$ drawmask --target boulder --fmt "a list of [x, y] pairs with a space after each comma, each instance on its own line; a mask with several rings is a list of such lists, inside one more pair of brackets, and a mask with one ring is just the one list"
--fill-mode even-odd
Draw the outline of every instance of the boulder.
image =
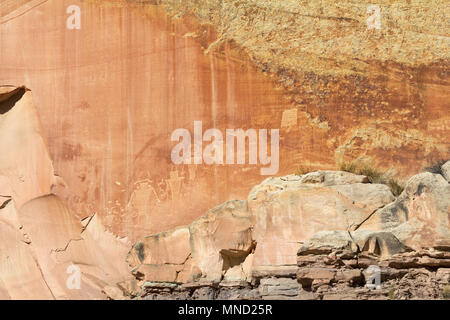
[[312, 254], [314, 255], [325, 254], [329, 254], [334, 251], [341, 250], [350, 250], [357, 251], [357, 249], [354, 245], [354, 242], [349, 231], [340, 231], [336, 230], [334, 231], [321, 231], [315, 234], [305, 242], [299, 250], [298, 253], [299, 256], [303, 256]]
[[140, 279], [156, 282], [177, 282], [184, 283], [189, 281], [218, 283], [223, 279], [230, 282], [245, 281], [251, 278], [251, 270], [253, 258], [252, 252], [255, 246], [252, 236], [252, 227], [246, 201], [229, 201], [211, 210], [187, 227], [182, 227], [147, 237], [134, 244], [128, 255], [127, 260], [130, 266], [134, 268], [133, 273]]
[[254, 266], [265, 265], [287, 265], [296, 263], [297, 252], [303, 242], [310, 238], [319, 231], [336, 230], [350, 230], [364, 221], [377, 209], [395, 200], [387, 185], [369, 184], [366, 177], [344, 172], [320, 171], [300, 176], [290, 176], [278, 178], [269, 178], [259, 185], [253, 188], [248, 197], [249, 207], [254, 226], [254, 238], [258, 245], [255, 254]]
[[336, 270], [331, 268], [315, 267], [310, 268], [305, 268], [299, 269], [297, 275], [297, 279], [304, 289], [316, 288], [322, 285], [328, 285], [335, 281], [336, 274]]
[[[383, 258], [391, 256], [400, 253], [406, 252], [411, 250], [400, 242], [391, 232], [376, 232], [368, 230], [359, 230], [354, 232], [344, 231], [322, 231], [317, 233], [305, 242], [298, 252], [299, 257], [311, 255], [328, 255], [338, 253], [338, 257], [343, 257], [345, 254], [347, 259], [356, 253], [366, 253]], [[299, 261], [305, 261], [304, 257]]]
[[188, 281], [191, 273], [191, 258], [190, 235], [188, 227], [181, 227], [156, 235], [149, 236], [141, 240], [134, 244], [127, 257], [128, 264], [134, 268], [132, 272], [136, 278], [150, 282], [178, 282], [183, 283]]
[[269, 299], [275, 299], [275, 297], [295, 297], [299, 295], [300, 286], [296, 279], [290, 278], [268, 278], [260, 280], [259, 291], [260, 295], [264, 298]]
[[351, 233], [352, 238], [354, 242], [358, 245], [359, 252], [366, 253], [378, 256], [381, 258], [385, 258], [397, 254], [412, 250], [406, 246], [396, 238], [394, 234], [390, 232], [374, 232], [367, 230], [360, 230]]
[[251, 220], [248, 211], [246, 201], [229, 201], [211, 210], [199, 219], [193, 222], [189, 228], [191, 236], [193, 265], [196, 266], [201, 273], [201, 277], [209, 281], [220, 281], [224, 272], [233, 267], [242, 264], [254, 248]]
[[409, 179], [403, 192], [394, 202], [389, 204], [376, 212], [366, 221], [361, 226], [359, 230], [376, 230], [392, 232], [403, 244], [414, 248], [450, 245], [450, 185], [442, 175], [426, 172], [414, 176]]
[[180, 265], [184, 264], [191, 254], [189, 227], [180, 227], [169, 231], [146, 237], [134, 244], [127, 257], [127, 260], [131, 267], [135, 267], [141, 264], [158, 265], [163, 265], [167, 264]]
[[352, 270], [341, 270], [337, 271], [335, 278], [336, 281], [339, 281], [347, 283], [350, 285], [360, 284], [362, 282], [363, 276], [362, 271], [358, 269], [354, 269]]

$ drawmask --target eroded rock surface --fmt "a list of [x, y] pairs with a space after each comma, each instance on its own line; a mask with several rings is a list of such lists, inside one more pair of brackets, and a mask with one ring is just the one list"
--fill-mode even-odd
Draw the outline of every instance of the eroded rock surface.
[[[443, 175], [426, 172], [411, 177], [407, 183], [404, 192], [392, 203], [374, 213], [364, 224], [361, 229], [380, 229], [387, 230], [391, 232], [404, 243], [415, 247], [426, 246], [430, 247], [437, 246], [450, 246], [450, 195], [450, 185], [449, 181], [445, 179]], [[445, 166], [449, 164], [448, 161]]]
[[367, 177], [359, 176], [345, 172], [324, 171], [309, 173], [302, 176], [290, 176], [278, 178], [270, 178], [254, 188], [249, 195], [249, 209], [254, 221], [254, 234], [255, 240], [258, 244], [255, 254], [255, 265], [284, 265], [295, 264], [296, 255], [300, 243], [319, 231], [326, 230], [349, 230], [363, 222], [377, 209], [393, 201], [394, 197], [386, 185], [368, 183]]
[[[381, 28], [367, 28], [368, 4], [351, 1], [259, 1], [81, 0], [82, 29], [71, 30], [66, 27], [67, 9], [72, 0], [1, 0], [0, 5], [0, 83], [23, 84], [34, 91], [35, 107], [29, 90], [23, 87], [0, 86], [0, 209], [1, 249], [0, 298], [123, 298], [122, 291], [129, 296], [153, 298], [274, 298], [307, 299], [387, 297], [391, 292], [372, 292], [360, 287], [369, 275], [362, 271], [372, 263], [388, 263], [381, 272], [401, 290], [392, 297], [438, 297], [448, 278], [449, 200], [449, 162], [442, 167], [442, 174], [424, 173], [412, 177], [402, 195], [396, 199], [385, 185], [370, 184], [367, 177], [325, 170], [335, 169], [337, 162], [361, 158], [406, 177], [437, 159], [449, 159], [449, 44], [448, 7], [445, 0], [380, 3]], [[193, 121], [202, 121], [204, 129], [253, 128], [280, 129], [280, 176], [294, 172], [300, 164], [323, 171], [268, 179], [251, 190], [261, 180], [260, 165], [209, 166], [204, 164], [175, 166], [171, 160], [171, 132], [182, 127], [192, 132]], [[83, 291], [67, 289], [67, 266], [81, 263]], [[130, 280], [124, 257], [129, 248], [125, 236], [135, 243], [127, 258], [135, 278]], [[422, 293], [413, 287], [415, 282], [431, 287]], [[199, 217], [218, 203], [224, 204]]]
[[191, 223], [209, 209], [230, 199], [245, 199], [252, 187], [261, 181], [260, 164], [225, 166], [191, 165], [174, 166], [170, 158], [173, 145], [169, 137], [175, 129], [184, 128], [193, 133], [193, 121], [202, 121], [204, 129], [216, 128], [222, 131], [232, 128], [280, 129], [280, 159], [279, 176], [293, 173], [299, 165], [319, 170], [335, 170], [337, 162], [362, 158], [385, 170], [392, 169], [405, 178], [419, 171], [434, 160], [449, 158], [449, 22], [449, 8], [445, 0], [380, 1], [379, 5], [381, 25], [379, 29], [368, 27], [368, 19], [375, 14], [367, 9], [373, 4], [352, 1], [242, 0], [173, 1], [91, 0], [77, 1], [81, 15], [81, 29], [71, 30], [66, 27], [68, 6], [75, 4], [68, 0], [1, 0], [0, 5], [0, 31], [1, 37], [0, 84], [24, 84], [33, 91], [55, 170], [70, 187], [54, 189], [82, 219], [96, 212], [108, 229], [120, 236], [128, 236], [133, 242], [148, 235]]
[[[450, 242], [450, 205], [446, 202], [450, 197], [450, 183], [439, 174], [423, 173], [413, 176], [400, 196], [396, 199], [387, 186], [369, 183], [367, 177], [344, 172], [320, 171], [298, 176], [294, 175], [277, 178], [269, 178], [252, 190], [247, 201], [230, 201], [213, 209], [189, 226], [148, 237], [134, 245], [128, 256], [129, 264], [137, 270], [145, 270], [127, 284], [129, 296], [150, 299], [378, 299], [442, 298], [444, 289], [448, 284]], [[380, 283], [369, 281], [376, 270]], [[164, 262], [175, 266], [170, 277], [165, 276], [170, 269]], [[167, 252], [175, 253], [161, 262], [158, 257], [165, 257]], [[417, 290], [416, 284], [427, 285], [426, 290]], [[401, 208], [406, 211], [393, 211], [393, 207]], [[424, 211], [433, 214], [423, 216]]]
[[2, 135], [0, 142], [1, 153], [0, 158], [0, 195], [13, 197], [18, 209], [26, 202], [43, 195], [49, 194], [52, 186], [56, 181], [52, 163], [47, 148], [40, 122], [37, 110], [34, 104], [32, 95], [30, 91], [24, 87], [20, 87], [0, 86], [0, 131]]
[[59, 196], [50, 193], [52, 186], [58, 183], [64, 185], [63, 180], [55, 175], [32, 96], [28, 89], [2, 86], [0, 90], [0, 116], [1, 148], [6, 151], [0, 157], [0, 271], [0, 296], [5, 299], [104, 299], [108, 296], [101, 291], [106, 287], [114, 287], [118, 283], [131, 277], [128, 267], [124, 260], [130, 244], [127, 239], [119, 239], [105, 229], [95, 213], [82, 222]]

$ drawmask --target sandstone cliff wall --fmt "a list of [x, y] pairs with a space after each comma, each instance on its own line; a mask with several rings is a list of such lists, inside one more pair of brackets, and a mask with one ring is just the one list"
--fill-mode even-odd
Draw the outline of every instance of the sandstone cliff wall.
[[96, 215], [92, 215], [81, 221], [65, 202], [51, 192], [52, 187], [62, 183], [62, 179], [54, 174], [51, 160], [31, 92], [23, 87], [0, 86], [0, 130], [1, 134], [0, 147], [3, 151], [0, 160], [0, 298], [5, 299], [106, 299], [103, 291], [130, 277], [129, 269], [123, 258], [131, 246], [127, 238], [119, 239], [105, 229]]
[[[170, 158], [171, 147], [170, 135], [176, 128], [186, 128], [192, 132], [194, 120], [202, 120], [204, 128], [251, 128], [280, 129], [280, 175], [291, 173], [300, 165], [318, 169], [336, 169], [336, 162], [364, 158], [385, 169], [392, 169], [405, 178], [432, 161], [449, 157], [448, 85], [449, 65], [448, 6], [445, 1], [380, 2], [382, 29], [367, 29], [367, 4], [348, 1], [189, 1], [48, 1], [1, 1], [0, 36], [0, 84], [27, 85], [33, 92], [55, 171], [66, 183], [67, 188], [56, 191], [82, 219], [96, 212], [107, 227], [116, 234], [134, 239], [190, 222], [217, 203], [242, 198], [262, 179], [258, 166], [174, 166]], [[81, 8], [81, 30], [66, 29], [67, 7], [74, 4]]]
[[[298, 272], [298, 245], [322, 231], [362, 231], [370, 249], [352, 251], [355, 256], [368, 250], [380, 254], [370, 240], [374, 232], [389, 232], [417, 255], [408, 266], [430, 268], [440, 280], [447, 266], [448, 214], [448, 177], [424, 173], [409, 181], [404, 192], [396, 199], [386, 186], [369, 183], [366, 177], [332, 172], [340, 162], [361, 158], [406, 180], [425, 166], [450, 157], [449, 78], [449, 7], [446, 0], [379, 1], [380, 25], [372, 29], [366, 20], [377, 11], [368, 11], [369, 3], [348, 1], [246, 0], [227, 1], [117, 0], [1, 0], [0, 5], [0, 134], [0, 227], [2, 231], [0, 296], [8, 298], [78, 298], [118, 296], [117, 281], [125, 292], [136, 290], [148, 294], [145, 284], [171, 292], [184, 285], [196, 289], [200, 279], [209, 283], [260, 285], [291, 290], [291, 284], [313, 290], [316, 297], [324, 297], [313, 283], [317, 278], [337, 281], [334, 273], [310, 257], [320, 272], [315, 277]], [[203, 129], [280, 129], [279, 177], [263, 181], [260, 170], [263, 165], [173, 165], [171, 133], [182, 127], [193, 133], [194, 121], [202, 121]], [[82, 295], [66, 289], [67, 266], [74, 262], [82, 263], [87, 289]], [[67, 29], [68, 6], [80, 7], [81, 29]], [[124, 259], [132, 242], [137, 251], [128, 257], [137, 281], [123, 282], [130, 274]], [[305, 176], [289, 176], [300, 166], [319, 171]], [[418, 242], [442, 253], [424, 254]], [[278, 274], [288, 278], [282, 284], [269, 278]], [[423, 262], [422, 256], [445, 260], [440, 261]], [[173, 255], [172, 241], [182, 244]], [[150, 259], [144, 252], [158, 250]], [[231, 235], [221, 233], [222, 229], [235, 231]], [[396, 242], [382, 237], [380, 243]]]
[[[401, 194], [395, 197], [390, 186], [373, 182], [370, 177], [342, 171], [322, 171], [268, 178], [251, 190], [246, 200], [230, 200], [212, 209], [190, 224], [148, 236], [131, 245], [127, 238], [119, 238], [104, 228], [97, 214], [82, 219], [53, 191], [65, 186], [64, 182], [54, 171], [31, 92], [24, 87], [0, 86], [0, 129], [3, 133], [0, 148], [8, 151], [0, 160], [0, 224], [1, 234], [0, 257], [0, 297], [4, 299], [161, 299], [296, 299], [443, 298], [449, 286], [450, 244], [450, 161], [410, 178]], [[383, 279], [384, 291], [377, 284], [373, 293], [367, 285], [373, 267], [377, 268], [379, 282]], [[417, 290], [417, 284], [426, 285], [426, 290]]]

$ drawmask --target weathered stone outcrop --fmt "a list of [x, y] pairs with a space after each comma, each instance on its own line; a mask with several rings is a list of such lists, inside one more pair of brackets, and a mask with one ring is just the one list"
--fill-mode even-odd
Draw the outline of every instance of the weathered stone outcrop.
[[446, 180], [450, 182], [450, 162], [447, 162], [441, 166], [442, 175]]
[[[374, 230], [384, 230], [392, 232], [396, 237], [406, 244], [415, 247], [450, 246], [450, 183], [441, 175], [428, 172], [413, 176], [407, 183], [404, 192], [392, 203], [374, 213], [364, 224], [361, 229]], [[450, 161], [446, 163], [448, 167]]]
[[0, 131], [2, 135], [0, 142], [0, 180], [0, 195], [13, 197], [18, 208], [28, 201], [43, 195], [49, 194], [53, 184], [57, 183], [57, 178], [54, 173], [52, 164], [44, 138], [38, 114], [34, 105], [31, 92], [24, 87], [0, 86]]
[[[103, 299], [107, 297], [102, 290], [126, 279], [130, 278], [129, 270], [124, 260], [130, 244], [126, 239], [119, 239], [105, 229], [95, 213], [82, 221], [59, 197], [51, 193], [51, 188], [57, 184], [64, 185], [63, 180], [55, 175], [32, 96], [31, 92], [23, 86], [19, 88], [0, 86], [0, 147], [3, 151], [0, 157], [0, 297], [4, 299]], [[80, 281], [73, 286], [69, 283], [73, 276], [78, 277]]]
[[[450, 185], [446, 173], [450, 161], [440, 166], [438, 173], [421, 173], [410, 178], [400, 196], [395, 198], [387, 185], [370, 183], [368, 177], [345, 172], [323, 171], [267, 179], [252, 189], [247, 200], [232, 200], [216, 207], [189, 225], [147, 237], [135, 243], [128, 253], [127, 262], [132, 268], [133, 279], [124, 261], [128, 248], [127, 239], [119, 239], [105, 229], [96, 214], [81, 220], [59, 197], [51, 193], [52, 186], [65, 186], [65, 182], [54, 174], [30, 91], [25, 88], [1, 87], [2, 114], [0, 120], [0, 128], [6, 128], [4, 143], [15, 141], [7, 135], [19, 132], [23, 144], [9, 145], [11, 152], [22, 156], [16, 163], [5, 157], [0, 164], [1, 181], [0, 227], [2, 231], [0, 270], [0, 296], [7, 299], [65, 299], [100, 298], [122, 299], [126, 297], [204, 299], [283, 299], [406, 298], [439, 298], [443, 289], [447, 284], [450, 265], [449, 244]], [[372, 291], [364, 286], [371, 277], [375, 264], [384, 286], [390, 286], [390, 290]], [[68, 286], [68, 269], [74, 265], [79, 265], [82, 291]], [[415, 283], [425, 283], [430, 287], [421, 293], [414, 288]], [[26, 158], [28, 147], [31, 156]], [[41, 179], [43, 184], [32, 182]]]
[[[360, 159], [405, 178], [439, 159], [449, 159], [450, 44], [447, 0], [384, 1], [379, 5], [381, 28], [369, 28], [367, 19], [377, 12], [356, 1], [194, 0], [80, 0], [81, 29], [67, 29], [67, 2], [58, 0], [0, 0], [0, 84], [23, 84], [34, 92], [35, 106], [26, 87], [0, 86], [0, 230], [0, 298], [123, 298], [122, 290], [130, 296], [205, 298], [328, 298], [335, 285], [359, 289], [367, 278], [362, 269], [371, 262], [393, 261], [386, 274], [393, 273], [404, 291], [398, 297], [418, 296], [410, 279], [422, 283], [433, 280], [425, 297], [437, 297], [445, 278], [449, 230], [449, 162], [441, 167], [442, 174], [424, 173], [412, 177], [402, 195], [396, 199], [386, 186], [370, 183], [366, 177], [333, 171], [339, 162]], [[278, 177], [260, 183], [262, 163], [223, 165], [191, 164], [173, 165], [171, 132], [184, 127], [192, 134], [194, 121], [202, 122], [203, 129], [280, 129], [280, 159]], [[67, 265], [81, 263], [83, 292], [66, 289]], [[320, 171], [299, 176], [290, 174], [300, 165]], [[298, 251], [302, 259], [313, 263], [315, 270], [300, 267]], [[341, 261], [335, 266], [321, 263], [329, 255]], [[135, 279], [129, 280], [125, 256], [134, 242], [127, 259]], [[374, 297], [380, 294], [363, 291], [357, 297]], [[354, 293], [339, 289], [342, 297], [355, 297]]]
[[243, 281], [250, 279], [250, 269], [254, 248], [251, 220], [248, 211], [246, 201], [231, 201], [213, 209], [187, 227], [183, 227], [145, 238], [134, 245], [128, 256], [128, 262], [139, 280], [151, 282], [163, 282], [186, 283], [191, 281], [213, 283], [218, 283], [223, 279], [230, 282]]
[[258, 245], [255, 251], [254, 265], [284, 265], [295, 264], [296, 255], [299, 247], [299, 243], [307, 239], [317, 232], [324, 230], [349, 230], [363, 222], [376, 210], [393, 201], [394, 197], [386, 185], [368, 183], [367, 177], [344, 172], [325, 171], [309, 173], [302, 176], [295, 175], [278, 178], [270, 178], [254, 188], [249, 194], [249, 207], [254, 223], [254, 238]]
[[[306, 174], [267, 179], [252, 190], [247, 201], [231, 201], [217, 207], [188, 226], [148, 237], [134, 245], [128, 256], [130, 265], [139, 271], [136, 278], [126, 286], [134, 288], [127, 295], [155, 299], [219, 299], [223, 298], [244, 299], [375, 299], [398, 298], [442, 298], [450, 265], [449, 254], [450, 205], [446, 202], [450, 195], [449, 183], [440, 174], [422, 173], [411, 178], [400, 196], [396, 200], [387, 186], [369, 183], [367, 177], [344, 172], [321, 171]], [[378, 272], [383, 289], [367, 286], [374, 270]], [[385, 216], [393, 206], [407, 208], [403, 215]], [[427, 191], [426, 203], [416, 201], [418, 187], [422, 195]], [[428, 289], [420, 292], [415, 288], [415, 282], [429, 284]], [[420, 218], [425, 205], [433, 217]], [[170, 277], [166, 275], [173, 263], [174, 268]], [[410, 223], [416, 218], [423, 223]], [[174, 253], [169, 257], [166, 252]]]
[[[389, 256], [382, 256], [375, 250], [360, 247], [356, 250], [343, 249], [339, 246], [331, 249], [329, 253], [321, 252], [312, 253], [307, 251], [299, 251], [298, 261], [299, 269], [297, 275], [297, 279], [301, 286], [300, 292], [307, 291], [310, 299], [408, 299], [442, 299], [444, 290], [449, 284], [448, 251], [429, 249], [415, 251], [403, 249], [399, 241], [395, 240], [393, 244], [387, 246], [402, 249]], [[392, 234], [383, 233], [388, 236], [393, 238]]]
[[170, 156], [174, 143], [169, 139], [175, 129], [184, 128], [193, 133], [193, 121], [202, 121], [204, 129], [215, 128], [221, 131], [232, 128], [280, 129], [280, 159], [279, 176], [290, 174], [300, 165], [317, 170], [335, 170], [337, 162], [363, 158], [386, 170], [394, 168], [401, 177], [409, 177], [436, 159], [449, 159], [449, 33], [447, 0], [379, 1], [381, 29], [369, 28], [367, 21], [376, 11], [368, 11], [370, 3], [353, 1], [243, 0], [218, 1], [168, 0], [137, 1], [133, 0], [80, 0], [81, 29], [66, 28], [68, 3], [58, 0], [0, 0], [0, 31], [1, 37], [0, 84], [24, 84], [33, 91], [55, 170], [70, 187], [53, 190], [83, 219], [95, 211], [108, 229], [119, 236], [128, 236], [133, 242], [148, 235], [191, 223], [209, 209], [230, 199], [245, 199], [252, 187], [261, 181], [260, 165], [173, 165]]

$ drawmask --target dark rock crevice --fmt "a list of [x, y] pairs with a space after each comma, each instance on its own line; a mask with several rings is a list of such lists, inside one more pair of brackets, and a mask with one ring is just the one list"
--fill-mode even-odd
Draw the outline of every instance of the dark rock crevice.
[[25, 87], [19, 87], [8, 93], [0, 94], [0, 114], [5, 114], [9, 112], [15, 105], [18, 101], [20, 101], [27, 90]]

